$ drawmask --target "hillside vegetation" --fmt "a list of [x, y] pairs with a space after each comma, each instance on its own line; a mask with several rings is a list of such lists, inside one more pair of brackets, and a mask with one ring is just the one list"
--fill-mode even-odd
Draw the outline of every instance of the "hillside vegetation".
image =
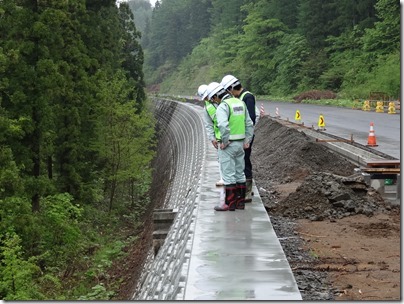
[[[183, 94], [195, 94], [198, 86], [203, 83], [220, 80], [226, 74], [230, 73], [240, 78], [245, 86], [256, 94], [283, 97], [296, 95], [309, 90], [329, 90], [335, 92], [338, 98], [364, 99], [369, 97], [370, 92], [383, 92], [392, 99], [398, 99], [400, 92], [400, 2], [395, 0], [293, 0], [289, 1], [279, 0], [162, 0], [157, 1], [143, 33], [142, 45], [145, 52], [145, 62], [144, 69], [147, 83], [150, 90], [162, 93]], [[129, 2], [140, 2], [143, 0], [133, 0]]]

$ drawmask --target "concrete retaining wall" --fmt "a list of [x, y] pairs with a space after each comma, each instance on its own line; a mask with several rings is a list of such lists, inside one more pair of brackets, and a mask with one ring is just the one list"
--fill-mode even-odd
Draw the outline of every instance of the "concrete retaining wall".
[[166, 99], [157, 99], [153, 101], [156, 108], [155, 115], [158, 121], [159, 139], [159, 153], [164, 153], [164, 159], [172, 163], [169, 172], [156, 172], [164, 177], [164, 181], [169, 183], [163, 209], [172, 209], [177, 214], [163, 244], [155, 257], [152, 247], [151, 249], [136, 290], [132, 298], [134, 300], [184, 300], [184, 290], [187, 278], [193, 237], [195, 213], [197, 209], [196, 196], [200, 181], [204, 163], [207, 141], [201, 116], [198, 112], [203, 108], [191, 104], [187, 104]]

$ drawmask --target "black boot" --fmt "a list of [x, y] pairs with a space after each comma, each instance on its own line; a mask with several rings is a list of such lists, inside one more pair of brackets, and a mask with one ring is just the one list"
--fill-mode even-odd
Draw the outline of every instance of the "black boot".
[[245, 202], [248, 203], [252, 201], [252, 179], [246, 179], [246, 187]]
[[232, 185], [225, 185], [226, 196], [225, 199], [225, 204], [224, 204], [220, 206], [216, 206], [215, 205], [214, 210], [219, 211], [235, 211], [236, 207], [237, 200], [236, 193], [236, 185], [234, 184], [230, 184]]
[[246, 183], [238, 183], [236, 184], [237, 194], [237, 198], [236, 209], [244, 210], [245, 208], [245, 203], [246, 187]]

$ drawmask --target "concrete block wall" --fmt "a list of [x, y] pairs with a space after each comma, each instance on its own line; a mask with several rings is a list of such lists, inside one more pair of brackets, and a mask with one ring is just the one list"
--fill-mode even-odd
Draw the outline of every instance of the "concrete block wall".
[[194, 105], [166, 99], [157, 99], [153, 101], [155, 106], [155, 116], [158, 121], [158, 128], [160, 132], [159, 141], [160, 153], [165, 153], [166, 157], [170, 159], [172, 165], [170, 171], [166, 174], [170, 182], [163, 208], [173, 210], [176, 214], [174, 221], [165, 239], [156, 256], [151, 248], [139, 282], [132, 299], [137, 300], [184, 300], [184, 290], [188, 273], [189, 261], [191, 252], [197, 204], [196, 198], [203, 169], [207, 143], [202, 117], [199, 112], [203, 109]]

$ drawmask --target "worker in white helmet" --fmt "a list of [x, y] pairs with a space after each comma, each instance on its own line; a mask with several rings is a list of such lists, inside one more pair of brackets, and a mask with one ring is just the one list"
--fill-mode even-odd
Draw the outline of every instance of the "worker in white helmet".
[[244, 160], [244, 149], [248, 148], [253, 136], [254, 129], [252, 120], [248, 114], [245, 103], [238, 99], [233, 97], [217, 82], [213, 82], [208, 85], [208, 99], [218, 104], [216, 112], [217, 125], [220, 133], [219, 156], [220, 167], [225, 186], [225, 203], [215, 207], [215, 211], [233, 211], [237, 209], [243, 210], [245, 208], [244, 203], [246, 188], [246, 180], [244, 172], [245, 163]]
[[[253, 122], [254, 126], [257, 124], [260, 116], [260, 113], [256, 104], [255, 96], [250, 92], [243, 88], [241, 82], [237, 78], [232, 75], [227, 75], [222, 78], [221, 84], [227, 91], [235, 97], [241, 99], [245, 103], [248, 110], [249, 116]], [[253, 175], [251, 159], [250, 160], [254, 136], [253, 136], [251, 141], [249, 147], [245, 149], [245, 154], [244, 158], [245, 162], [245, 170], [244, 170], [246, 178], [246, 195], [245, 202], [251, 202], [253, 193], [252, 192], [252, 183]]]
[[[216, 109], [218, 104], [210, 101], [207, 96], [207, 84], [203, 84], [199, 86], [197, 94], [201, 99], [204, 103], [204, 123], [208, 139], [210, 140], [215, 149], [218, 149], [218, 142], [220, 139], [220, 135], [219, 131], [217, 127], [216, 114]], [[224, 182], [222, 178], [220, 173], [220, 180], [216, 182], [216, 186], [221, 187], [219, 186], [224, 186]], [[220, 172], [220, 167], [218, 171]], [[223, 198], [224, 201], [224, 195]], [[220, 166], [220, 161], [219, 164]]]

